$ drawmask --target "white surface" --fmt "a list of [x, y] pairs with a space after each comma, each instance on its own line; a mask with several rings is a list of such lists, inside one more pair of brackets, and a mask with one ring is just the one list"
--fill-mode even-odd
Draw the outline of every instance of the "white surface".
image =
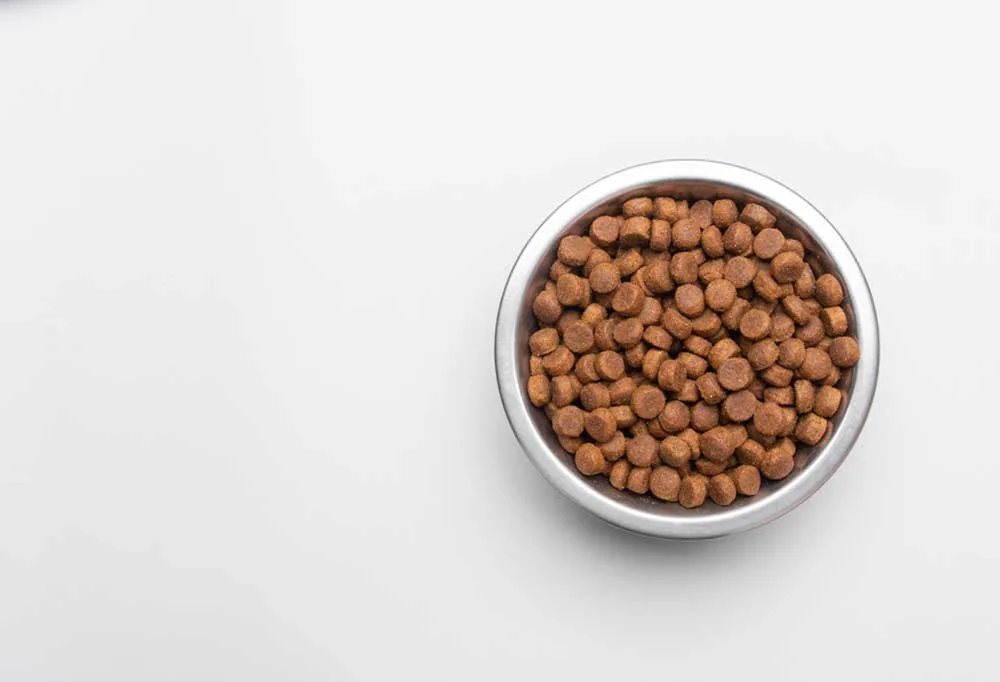
[[[994, 22], [970, 1], [926, 12], [910, 3], [838, 4], [834, 13], [800, 3], [466, 3], [442, 0], [417, 3], [99, 0], [4, 0], [0, 2], [0, 520], [0, 679], [21, 682], [188, 680], [608, 679], [612, 676], [768, 680], [982, 680], [994, 678], [1000, 554], [996, 489], [1000, 468], [993, 428], [1000, 371], [993, 345], [1000, 224]], [[777, 523], [738, 538], [695, 544], [669, 544], [626, 535], [583, 514], [555, 494], [521, 455], [501, 412], [491, 367], [493, 316], [504, 277], [526, 236], [558, 202], [595, 177], [639, 161], [684, 155], [735, 161], [774, 176], [809, 198], [840, 228], [867, 270], [882, 318], [881, 384], [867, 429], [844, 467], [814, 499]]]

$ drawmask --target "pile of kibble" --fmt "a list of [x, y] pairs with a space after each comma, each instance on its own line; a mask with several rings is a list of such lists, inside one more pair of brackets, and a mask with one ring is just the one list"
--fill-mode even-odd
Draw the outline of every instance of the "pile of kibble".
[[720, 506], [732, 503], [737, 495], [755, 495], [762, 479], [782, 480], [795, 469], [797, 447], [818, 444], [832, 427], [828, 420], [842, 410], [841, 370], [856, 365], [861, 350], [849, 332], [842, 284], [796, 241], [776, 229], [777, 217], [757, 203], [740, 207], [730, 199], [689, 202], [668, 197], [639, 197], [625, 201], [620, 215], [603, 215], [592, 221], [588, 234], [562, 237], [547, 281], [532, 303], [539, 329], [530, 336], [530, 376], [526, 390], [533, 405], [544, 409], [563, 449], [574, 455], [576, 468], [586, 476], [606, 475], [615, 488], [691, 507], [702, 505], [707, 496]]

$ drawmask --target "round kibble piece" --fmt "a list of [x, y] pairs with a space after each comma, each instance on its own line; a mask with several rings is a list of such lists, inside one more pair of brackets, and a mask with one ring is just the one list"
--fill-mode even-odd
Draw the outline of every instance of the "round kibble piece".
[[648, 266], [646, 271], [645, 278], [646, 285], [650, 289], [652, 293], [667, 293], [674, 289], [674, 283], [670, 274], [670, 266], [669, 262], [661, 260], [653, 263]]
[[694, 284], [683, 284], [675, 291], [675, 302], [679, 311], [686, 316], [690, 318], [700, 315], [705, 309], [705, 299], [703, 290], [698, 286]]
[[807, 413], [813, 410], [815, 403], [815, 386], [809, 381], [804, 379], [796, 380], [793, 386], [794, 398], [794, 403], [796, 410], [799, 414]]
[[727, 394], [721, 385], [715, 373], [704, 373], [695, 380], [702, 400], [709, 405], [716, 405], [722, 402], [725, 398]]
[[740, 354], [740, 349], [737, 343], [729, 337], [725, 337], [716, 342], [707, 356], [709, 363], [713, 369], [718, 370], [723, 362]]
[[551, 381], [551, 387], [552, 401], [556, 407], [563, 407], [575, 401], [579, 393], [580, 383], [572, 374], [555, 376]]
[[653, 469], [650, 475], [649, 482], [649, 488], [651, 493], [659, 499], [666, 501], [677, 501], [679, 494], [681, 483], [681, 478], [677, 471], [667, 466], [660, 466]]
[[676, 434], [682, 431], [688, 427], [690, 422], [690, 411], [686, 404], [678, 400], [674, 400], [666, 403], [658, 418], [660, 424], [667, 433], [672, 434]]
[[702, 456], [707, 458], [712, 461], [721, 463], [726, 461], [734, 452], [736, 447], [729, 431], [726, 427], [717, 426], [701, 434], [699, 441], [699, 445]]
[[582, 443], [576, 451], [575, 456], [575, 462], [576, 466], [581, 473], [587, 476], [593, 476], [604, 472], [606, 468], [607, 463], [600, 449], [595, 445], [591, 443]]
[[610, 440], [599, 445], [607, 461], [616, 461], [624, 457], [627, 443], [626, 439], [623, 433], [619, 429]]
[[609, 409], [615, 418], [618, 429], [629, 428], [637, 422], [637, 418], [629, 405], [612, 405]]
[[582, 321], [576, 321], [567, 326], [563, 334], [563, 341], [567, 348], [575, 353], [584, 353], [590, 350], [594, 343], [594, 334], [592, 328], [586, 323]]
[[624, 348], [631, 348], [639, 343], [642, 339], [644, 328], [641, 322], [637, 318], [634, 317], [621, 320], [616, 323], [613, 332], [613, 340], [620, 346]]
[[578, 396], [584, 409], [592, 411], [603, 407], [610, 407], [611, 403], [609, 390], [603, 383], [596, 382], [583, 385]]
[[825, 338], [823, 324], [821, 320], [818, 316], [812, 316], [806, 324], [797, 330], [795, 336], [804, 342], [806, 346], [814, 346], [818, 344]]
[[530, 336], [529, 341], [529, 346], [532, 353], [539, 356], [543, 356], [551, 352], [557, 348], [559, 344], [559, 335], [556, 329], [550, 328], [546, 328], [537, 331]]
[[773, 448], [766, 451], [760, 469], [764, 476], [772, 480], [779, 480], [788, 476], [794, 468], [794, 456], [778, 448]]
[[653, 214], [653, 202], [651, 198], [645, 197], [637, 197], [624, 202], [622, 209], [622, 213], [626, 216], [648, 216]]
[[626, 316], [635, 316], [641, 311], [645, 298], [645, 293], [637, 285], [630, 283], [622, 283], [615, 291], [612, 297], [611, 305], [614, 310], [621, 315]]
[[828, 336], [834, 337], [842, 335], [846, 333], [848, 328], [848, 321], [845, 311], [839, 306], [825, 308], [821, 311], [820, 316], [825, 332]]
[[528, 391], [529, 399], [534, 406], [539, 407], [546, 405], [551, 400], [551, 389], [549, 379], [544, 375], [530, 376], [528, 382]]
[[833, 367], [831, 356], [826, 352], [817, 348], [807, 348], [803, 362], [798, 369], [799, 374], [804, 378], [813, 381], [820, 381], [826, 378], [829, 374]]
[[570, 235], [562, 238], [559, 245], [557, 255], [558, 259], [567, 265], [573, 267], [583, 266], [595, 245], [587, 238], [576, 235]]
[[609, 293], [617, 289], [621, 282], [619, 269], [613, 263], [600, 263], [594, 267], [589, 276], [589, 282], [593, 291], [597, 293]]
[[607, 311], [605, 307], [597, 303], [592, 303], [584, 309], [581, 315], [581, 320], [593, 328], [597, 323], [607, 317]]
[[678, 210], [676, 200], [670, 197], [658, 197], [653, 200], [653, 217], [670, 222], [676, 221], [678, 215]]
[[730, 199], [719, 199], [713, 203], [711, 217], [713, 223], [721, 228], [726, 228], [738, 220], [738, 210], [734, 201]]
[[776, 221], [776, 217], [764, 207], [755, 203], [747, 203], [740, 215], [740, 220], [750, 226], [756, 233], [763, 229], [775, 227]]
[[671, 241], [674, 248], [680, 250], [687, 250], [695, 248], [700, 244], [701, 238], [701, 229], [694, 219], [690, 218], [685, 218], [677, 221], [673, 224]]
[[649, 434], [639, 434], [628, 440], [626, 446], [626, 455], [629, 461], [633, 466], [642, 467], [647, 467], [652, 465], [658, 460], [658, 445], [656, 440]]
[[704, 432], [719, 425], [719, 411], [717, 407], [702, 400], [694, 404], [690, 409], [690, 426], [699, 432]]
[[599, 350], [612, 350], [617, 348], [613, 338], [613, 332], [616, 322], [612, 319], [603, 319], [594, 325], [594, 330], [595, 344]]
[[816, 278], [815, 287], [815, 298], [823, 307], [840, 306], [844, 299], [844, 290], [839, 280], [833, 274], [825, 273]]
[[668, 350], [673, 342], [672, 336], [662, 327], [653, 325], [646, 327], [643, 333], [643, 340], [651, 346], [657, 349]]
[[619, 251], [614, 263], [618, 268], [621, 276], [626, 277], [630, 276], [636, 272], [643, 264], [643, 259], [638, 249], [627, 249], [623, 251]]
[[649, 490], [649, 480], [651, 473], [650, 467], [638, 467], [630, 470], [627, 480], [626, 487], [634, 493], [641, 495], [646, 494]]
[[680, 467], [690, 460], [691, 454], [690, 447], [684, 439], [677, 436], [670, 435], [661, 441], [659, 448], [659, 456], [662, 462], [672, 467]]
[[580, 311], [574, 310], [565, 310], [555, 324], [556, 329], [562, 334], [569, 325], [574, 322], [580, 320], [581, 315]]
[[778, 300], [782, 294], [781, 285], [779, 285], [767, 271], [759, 269], [754, 278], [752, 285], [755, 291], [762, 300], [769, 302], [773, 302]]
[[795, 428], [795, 436], [798, 441], [807, 445], [816, 445], [822, 439], [826, 432], [828, 421], [814, 413], [808, 413], [799, 418], [797, 426]]
[[771, 338], [766, 338], [753, 344], [747, 353], [747, 358], [754, 370], [762, 370], [774, 364], [780, 355], [778, 346]]
[[690, 207], [689, 216], [700, 228], [706, 227], [712, 223], [712, 202], [702, 199], [696, 202]]
[[750, 340], [759, 340], [764, 338], [770, 334], [771, 330], [771, 317], [765, 310], [753, 309], [747, 312], [741, 319], [739, 327], [740, 332], [743, 337]]
[[840, 406], [842, 398], [842, 393], [838, 388], [831, 386], [821, 386], [816, 392], [814, 402], [813, 411], [819, 416], [825, 418], [830, 418], [836, 413]]
[[669, 272], [673, 281], [680, 284], [687, 283], [694, 283], [698, 278], [698, 269], [700, 264], [697, 257], [694, 252], [687, 251], [675, 254], [670, 260], [669, 267]]
[[607, 380], [614, 381], [621, 378], [624, 374], [625, 370], [625, 365], [623, 357], [619, 353], [612, 351], [603, 351], [597, 355], [595, 363], [596, 370], [602, 379]]
[[836, 367], [841, 368], [853, 367], [857, 363], [860, 358], [860, 349], [858, 343], [854, 338], [846, 336], [834, 338], [829, 347], [829, 356]]
[[796, 369], [801, 366], [805, 358], [806, 348], [802, 340], [795, 338], [791, 338], [780, 343], [779, 350], [778, 364], [789, 369]]
[[628, 367], [633, 368], [639, 368], [641, 367], [644, 356], [648, 349], [644, 344], [640, 342], [634, 346], [626, 350], [624, 354], [625, 361]]
[[588, 435], [598, 443], [605, 443], [611, 440], [614, 436], [618, 427], [616, 420], [610, 409], [606, 407], [600, 407], [586, 414], [584, 419], [585, 429]]
[[588, 353], [577, 360], [574, 371], [578, 379], [585, 384], [589, 384], [600, 380], [600, 376], [596, 370], [596, 355], [592, 353]]
[[793, 337], [795, 330], [795, 322], [788, 316], [781, 312], [777, 312], [772, 315], [772, 329], [771, 336], [773, 340], [779, 344]]
[[691, 321], [692, 332], [700, 336], [710, 339], [719, 333], [722, 327], [722, 322], [720, 316], [711, 310], [707, 310]]
[[651, 223], [650, 219], [644, 216], [634, 216], [626, 218], [620, 231], [619, 241], [621, 245], [628, 247], [644, 246], [649, 244], [651, 229]]
[[575, 360], [573, 354], [566, 346], [560, 345], [554, 351], [543, 357], [542, 362], [545, 371], [551, 376], [556, 376], [566, 374], [572, 370]]
[[735, 484], [731, 478], [720, 472], [709, 480], [708, 491], [709, 495], [713, 501], [721, 506], [727, 506], [733, 502], [737, 495], [737, 490]]
[[649, 246], [651, 250], [662, 252], [667, 251], [671, 243], [671, 227], [668, 221], [660, 219], [653, 219], [651, 222], [650, 241]]
[[574, 438], [579, 436], [583, 433], [584, 427], [584, 414], [581, 409], [573, 405], [557, 409], [552, 421], [555, 432], [560, 435]]
[[611, 467], [609, 474], [609, 481], [612, 486], [618, 490], [624, 490], [627, 482], [627, 479], [631, 466], [626, 460], [621, 460], [614, 463]]
[[785, 416], [782, 407], [775, 403], [771, 402], [765, 402], [757, 406], [753, 419], [753, 424], [756, 430], [761, 434], [767, 436], [774, 436], [780, 433], [785, 424]]
[[707, 492], [707, 486], [704, 477], [694, 476], [688, 476], [681, 481], [678, 499], [681, 505], [686, 508], [692, 508], [700, 506], [704, 503]]
[[725, 260], [721, 258], [714, 258], [708, 260], [699, 267], [699, 279], [706, 285], [718, 279], [723, 279]]
[[670, 333], [673, 338], [681, 340], [685, 339], [693, 332], [693, 326], [691, 321], [674, 308], [668, 308], [664, 311], [663, 320], [663, 327]]
[[590, 236], [593, 242], [602, 247], [611, 245], [617, 241], [622, 221], [619, 218], [610, 216], [600, 216], [591, 223], [590, 230]]
[[686, 369], [681, 363], [674, 359], [664, 359], [660, 366], [657, 375], [657, 383], [664, 390], [676, 392], [683, 388], [686, 377]]
[[699, 401], [699, 395], [695, 381], [690, 379], [686, 379], [684, 385], [681, 390], [676, 393], [676, 399], [684, 403], [693, 403]]
[[745, 358], [739, 357], [733, 357], [722, 362], [717, 371], [717, 375], [720, 383], [727, 391], [739, 391], [748, 387], [753, 380], [754, 376], [753, 370], [749, 362]]
[[729, 472], [737, 492], [742, 495], [748, 496], [757, 495], [761, 484], [760, 473], [756, 467], [744, 464], [733, 469]]
[[778, 230], [774, 228], [767, 228], [761, 230], [755, 237], [753, 243], [753, 251], [756, 256], [764, 260], [769, 260], [775, 257], [781, 251], [785, 241], [784, 235]]
[[664, 408], [666, 401], [663, 391], [656, 387], [651, 385], [645, 385], [639, 387], [633, 392], [631, 400], [631, 407], [633, 411], [639, 418], [648, 420], [657, 417]]
[[758, 268], [753, 261], [743, 256], [735, 256], [728, 261], [724, 269], [724, 277], [729, 281], [738, 289], [745, 287], [751, 284]]
[[632, 377], [624, 376], [610, 384], [608, 388], [610, 393], [612, 405], [626, 405], [630, 402], [632, 394], [636, 387], [636, 382]]
[[711, 225], [702, 230], [701, 237], [701, 247], [706, 256], [710, 258], [720, 258], [725, 254], [725, 250], [722, 238], [722, 234], [718, 227]]
[[546, 290], [542, 290], [535, 298], [532, 306], [534, 314], [538, 321], [544, 324], [552, 324], [557, 321], [562, 312], [562, 308], [554, 292]]
[[785, 251], [778, 254], [771, 260], [771, 274], [775, 281], [779, 283], [790, 283], [795, 281], [801, 274], [805, 265], [801, 256], [794, 252]]
[[758, 400], [750, 391], [745, 389], [728, 395], [724, 401], [722, 411], [726, 418], [733, 422], [745, 422], [753, 417], [758, 405]]
[[571, 273], [565, 273], [560, 276], [556, 283], [556, 293], [557, 299], [562, 306], [578, 306], [584, 299], [586, 291], [586, 280]]
[[749, 226], [740, 222], [733, 222], [726, 230], [723, 235], [723, 244], [726, 251], [733, 254], [743, 254], [749, 252], [752, 246], [753, 238], [753, 232]]
[[722, 312], [730, 308], [736, 300], [737, 294], [735, 285], [727, 279], [716, 279], [708, 284], [705, 290], [704, 297], [705, 302], [713, 311]]

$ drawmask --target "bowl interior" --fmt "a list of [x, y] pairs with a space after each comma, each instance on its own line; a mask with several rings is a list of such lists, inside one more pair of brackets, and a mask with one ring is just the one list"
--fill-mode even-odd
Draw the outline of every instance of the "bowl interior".
[[[670, 196], [691, 201], [729, 198], [741, 206], [749, 201], [761, 204], [777, 216], [777, 227], [787, 237], [801, 240], [808, 254], [816, 257], [824, 271], [836, 275], [844, 285], [846, 297], [843, 307], [848, 317], [850, 334], [857, 335], [855, 310], [850, 285], [826, 250], [803, 222], [783, 206], [768, 197], [751, 193], [743, 188], [713, 181], [693, 180], [668, 180], [637, 186], [610, 197], [569, 221], [544, 247], [545, 256], [535, 265], [520, 304], [516, 330], [517, 361], [516, 366], [518, 385], [524, 387], [529, 376], [528, 338], [538, 327], [531, 310], [532, 301], [544, 285], [560, 238], [570, 234], [586, 234], [593, 219], [601, 215], [619, 213], [624, 202], [638, 196]], [[584, 477], [576, 470], [572, 456], [561, 448], [542, 409], [530, 408], [531, 419], [542, 438], [562, 468], [617, 504], [664, 517], [702, 517], [720, 513], [723, 509], [709, 500], [702, 506], [694, 509], [686, 509], [675, 503], [663, 503], [648, 495], [640, 496], [613, 488], [605, 476]], [[819, 452], [824, 448], [839, 425], [847, 404], [853, 399], [855, 369], [843, 371], [839, 386], [848, 396], [831, 421], [832, 427], [816, 446], [798, 448], [794, 472], [781, 481], [764, 481], [757, 496], [750, 497], [740, 496], [724, 510], [729, 511], [760, 504], [783, 487], [789, 485], [808, 468]]]

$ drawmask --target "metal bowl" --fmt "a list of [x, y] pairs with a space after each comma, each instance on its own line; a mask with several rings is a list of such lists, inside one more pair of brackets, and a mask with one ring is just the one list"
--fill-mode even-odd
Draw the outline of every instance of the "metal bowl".
[[[865, 423], [875, 393], [879, 362], [879, 331], [873, 299], [862, 270], [842, 236], [816, 208], [786, 186], [751, 170], [724, 163], [701, 160], [670, 160], [643, 164], [614, 173], [582, 189], [556, 209], [531, 236], [514, 265], [501, 298], [495, 333], [495, 361], [500, 394], [509, 421], [525, 453], [553, 486], [583, 508], [613, 525], [645, 535], [678, 539], [714, 538], [747, 530], [781, 517], [815, 493], [843, 463]], [[755, 497], [740, 497], [727, 508], [709, 502], [695, 510], [614, 489], [605, 477], [584, 478], [576, 469], [571, 455], [561, 449], [545, 414], [527, 401], [528, 337], [537, 328], [530, 305], [544, 284], [558, 241], [567, 234], [585, 234], [596, 215], [619, 211], [624, 200], [643, 195], [668, 195], [692, 200], [730, 198], [739, 203], [752, 201], [764, 205], [777, 216], [779, 230], [802, 241], [828, 271], [836, 273], [844, 284], [847, 296], [844, 307], [861, 349], [860, 363], [843, 374], [842, 387], [849, 393], [825, 439], [813, 447], [800, 449], [793, 473], [781, 482], [766, 482]]]

